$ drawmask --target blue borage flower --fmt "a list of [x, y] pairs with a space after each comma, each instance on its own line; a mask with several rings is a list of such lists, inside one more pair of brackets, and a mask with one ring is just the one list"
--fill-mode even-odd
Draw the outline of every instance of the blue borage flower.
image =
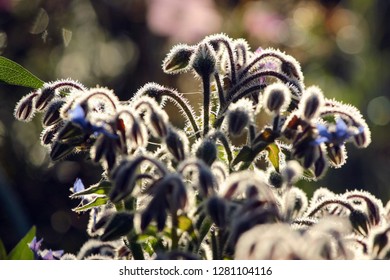
[[109, 132], [107, 128], [102, 125], [97, 125], [93, 124], [87, 119], [86, 114], [84, 110], [80, 104], [78, 104], [72, 109], [68, 112], [69, 117], [70, 121], [78, 126], [83, 129], [84, 132], [88, 134], [93, 134], [94, 136], [98, 136], [99, 134], [103, 134], [111, 138], [117, 139], [118, 137], [117, 135], [111, 132]]
[[364, 132], [364, 128], [360, 125], [358, 128], [354, 127], [349, 127], [346, 123], [342, 118], [338, 117], [336, 121], [335, 125], [327, 126], [323, 124], [318, 124], [316, 125], [318, 132], [319, 136], [311, 143], [314, 145], [320, 145], [321, 143], [325, 143], [339, 146], [344, 144], [345, 142], [358, 135]]

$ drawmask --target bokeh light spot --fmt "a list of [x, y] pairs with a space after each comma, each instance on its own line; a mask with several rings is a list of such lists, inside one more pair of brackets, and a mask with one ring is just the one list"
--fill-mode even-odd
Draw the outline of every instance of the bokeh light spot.
[[370, 101], [367, 107], [367, 113], [370, 120], [375, 124], [381, 126], [387, 125], [390, 121], [390, 102], [388, 98], [384, 96], [380, 96], [375, 98]]
[[337, 44], [342, 51], [348, 54], [356, 54], [362, 51], [362, 50], [364, 46], [364, 37], [361, 30], [355, 26], [353, 25], [349, 25], [339, 29], [341, 30], [337, 33], [337, 37], [336, 40]]
[[56, 231], [60, 233], [66, 233], [69, 229], [71, 225], [71, 219], [69, 215], [69, 214], [64, 211], [57, 211], [51, 215], [51, 222], [52, 228]]

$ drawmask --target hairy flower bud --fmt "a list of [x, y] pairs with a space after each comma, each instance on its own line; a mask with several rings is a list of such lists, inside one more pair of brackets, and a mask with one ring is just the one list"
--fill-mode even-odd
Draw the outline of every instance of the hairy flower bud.
[[117, 212], [112, 215], [105, 225], [104, 231], [101, 237], [99, 238], [103, 241], [111, 241], [119, 239], [121, 237], [126, 235], [133, 229], [134, 225], [133, 221], [134, 215], [131, 213], [123, 211], [124, 212]]
[[264, 103], [264, 107], [268, 113], [272, 113], [279, 114], [280, 112], [285, 110], [290, 103], [291, 99], [291, 93], [289, 89], [285, 84], [279, 83], [273, 83], [265, 88], [264, 93], [263, 101]]
[[230, 105], [228, 110], [227, 121], [229, 134], [235, 137], [241, 136], [243, 134], [244, 130], [249, 124], [253, 119], [253, 109], [252, 111], [253, 103], [248, 99], [241, 99], [238, 101]]
[[74, 152], [75, 147], [72, 145], [64, 143], [58, 141], [54, 141], [51, 146], [50, 157], [53, 161], [59, 160]]
[[53, 101], [48, 105], [42, 121], [44, 126], [50, 126], [59, 122], [60, 121], [61, 121], [60, 111], [61, 107], [65, 104], [65, 101], [61, 99], [60, 99]]
[[207, 200], [206, 209], [207, 209], [207, 213], [215, 224], [217, 226], [220, 228], [224, 228], [227, 224], [227, 207], [227, 201], [217, 196], [213, 196]]
[[191, 63], [191, 59], [194, 52], [194, 47], [186, 45], [187, 44], [179, 44], [172, 48], [168, 55], [166, 57], [163, 62], [163, 70], [165, 73], [172, 74], [176, 74], [185, 72], [189, 70]]
[[296, 161], [295, 160], [291, 160], [289, 161], [288, 161], [285, 167], [281, 170], [281, 174], [283, 178], [287, 184], [292, 185], [298, 181], [302, 175], [303, 173], [303, 169], [300, 164]]
[[39, 91], [37, 92], [34, 91], [23, 97], [17, 104], [15, 108], [14, 115], [17, 120], [21, 121], [30, 122], [33, 117], [36, 111], [34, 107], [35, 105], [35, 100], [37, 96], [39, 93]]
[[369, 231], [370, 226], [369, 225], [369, 220], [367, 216], [364, 212], [355, 209], [355, 210], [350, 213], [349, 217], [350, 223], [351, 221], [352, 226], [356, 232], [364, 236], [367, 236]]
[[306, 89], [302, 96], [299, 107], [301, 108], [302, 112], [302, 114], [301, 114], [304, 119], [308, 121], [319, 116], [320, 112], [320, 110], [324, 104], [324, 99], [323, 94], [320, 88], [316, 86], [311, 86]]
[[166, 137], [165, 138], [165, 142], [167, 146], [168, 150], [174, 157], [177, 161], [181, 161], [185, 158], [187, 150], [188, 142], [188, 140], [185, 134], [172, 128], [170, 128]]
[[41, 141], [41, 143], [43, 146], [51, 144], [55, 138], [56, 135], [61, 128], [62, 127], [62, 123], [61, 122], [56, 124], [45, 128], [42, 132], [40, 137]]
[[215, 141], [211, 139], [205, 138], [200, 144], [195, 153], [196, 157], [204, 161], [207, 165], [211, 166], [213, 162], [217, 159], [217, 152], [218, 154], [217, 147]]
[[137, 171], [139, 166], [137, 161], [123, 161], [112, 171], [112, 180], [114, 181], [114, 185], [109, 195], [110, 199], [114, 204], [125, 198], [132, 192], [134, 188], [136, 183]]
[[276, 188], [281, 188], [283, 185], [283, 178], [281, 174], [275, 171], [272, 171], [269, 176], [269, 178], [268, 180], [271, 185]]
[[214, 50], [208, 43], [200, 43], [195, 51], [194, 56], [192, 67], [199, 76], [203, 77], [212, 75], [216, 70], [216, 64], [217, 64], [215, 51]]
[[35, 106], [38, 111], [42, 111], [46, 108], [49, 103], [55, 96], [55, 89], [50, 86], [46, 86], [48, 87], [43, 87], [38, 96], [36, 100]]

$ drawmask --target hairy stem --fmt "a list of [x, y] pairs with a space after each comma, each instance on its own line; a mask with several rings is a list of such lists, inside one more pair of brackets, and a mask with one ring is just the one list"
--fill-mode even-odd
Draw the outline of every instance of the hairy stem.
[[209, 130], [209, 124], [210, 104], [210, 76], [206, 75], [205, 74], [202, 78], [203, 84], [203, 136], [206, 136]]

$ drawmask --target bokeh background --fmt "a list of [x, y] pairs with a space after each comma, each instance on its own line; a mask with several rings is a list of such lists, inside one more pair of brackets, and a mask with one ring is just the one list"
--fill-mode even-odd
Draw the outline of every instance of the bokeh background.
[[[102, 85], [114, 89], [121, 100], [126, 100], [145, 83], [152, 81], [176, 88], [189, 95], [194, 103], [199, 102], [198, 86], [187, 77], [166, 76], [161, 69], [161, 61], [172, 46], [179, 42], [194, 44], [207, 35], [222, 31], [234, 38], [245, 37], [253, 49], [271, 47], [279, 48], [294, 56], [301, 62], [307, 85], [318, 84], [327, 96], [353, 104], [361, 110], [372, 131], [373, 143], [365, 150], [349, 147], [347, 164], [340, 169], [331, 169], [322, 180], [301, 185], [310, 195], [316, 187], [325, 186], [336, 192], [343, 192], [347, 189], [366, 189], [386, 203], [390, 197], [390, 99], [390, 32], [388, 20], [390, 16], [390, 0], [313, 0], [309, 1], [265, 0], [256, 1], [242, 0], [84, 0], [0, 0], [0, 54], [19, 63], [45, 81], [69, 77], [76, 79], [88, 86]], [[14, 104], [30, 89], [0, 84], [0, 237], [9, 251], [32, 225], [36, 225], [38, 238], [43, 236], [45, 247], [75, 253], [86, 239], [86, 215], [76, 215], [70, 210], [79, 203], [68, 198], [74, 180], [79, 176], [87, 186], [97, 182], [101, 173], [99, 167], [88, 163], [79, 155], [72, 156], [63, 161], [54, 163], [49, 160], [47, 152], [39, 145], [40, 117], [28, 124], [18, 122], [13, 119]]]

